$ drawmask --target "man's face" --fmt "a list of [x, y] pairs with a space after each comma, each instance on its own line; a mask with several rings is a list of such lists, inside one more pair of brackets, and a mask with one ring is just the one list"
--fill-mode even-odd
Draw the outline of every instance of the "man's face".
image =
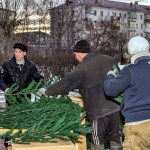
[[25, 54], [26, 56], [26, 52], [23, 51], [18, 48], [15, 48], [15, 55], [16, 61], [23, 61], [24, 59]]
[[82, 62], [84, 58], [88, 53], [84, 53], [74, 52], [75, 58], [77, 60], [80, 62]]
[[82, 61], [82, 57], [81, 57], [80, 53], [74, 52], [75, 58], [77, 61], [81, 62]]

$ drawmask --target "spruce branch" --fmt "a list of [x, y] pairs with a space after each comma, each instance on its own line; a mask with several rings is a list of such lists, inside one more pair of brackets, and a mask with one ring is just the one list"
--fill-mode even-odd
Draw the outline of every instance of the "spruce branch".
[[[10, 89], [8, 93], [6, 93], [6, 97], [9, 102], [14, 105], [8, 106], [1, 111], [0, 112], [0, 129], [11, 129], [2, 137], [10, 139], [15, 143], [23, 144], [21, 143], [27, 144], [31, 142], [57, 142], [56, 138], [57, 139], [65, 140], [66, 141], [70, 140], [76, 143], [80, 137], [80, 133], [92, 133], [92, 128], [86, 123], [81, 125], [81, 122], [86, 115], [86, 113], [83, 108], [76, 104], [71, 101], [69, 97], [65, 95], [58, 98], [55, 96], [51, 98], [49, 97], [41, 96], [37, 102], [31, 102], [26, 96], [32, 92], [36, 93], [41, 84], [33, 82], [27, 88], [23, 90], [18, 92], [18, 85], [13, 85]], [[18, 97], [21, 101], [21, 103], [17, 104]], [[13, 133], [14, 129], [18, 129], [17, 133]], [[22, 132], [23, 128], [27, 131]]]
[[[121, 103], [123, 100], [123, 94], [120, 94], [120, 95], [114, 98], [113, 99], [119, 103]], [[116, 75], [118, 76], [120, 73], [120, 71], [118, 67], [114, 64], [113, 64], [112, 68], [117, 70]]]

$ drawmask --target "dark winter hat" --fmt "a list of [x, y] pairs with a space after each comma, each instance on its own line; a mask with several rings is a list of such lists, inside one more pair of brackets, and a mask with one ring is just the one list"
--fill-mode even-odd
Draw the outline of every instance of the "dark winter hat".
[[83, 40], [78, 41], [74, 47], [73, 53], [74, 52], [85, 53], [89, 53], [90, 51], [90, 44], [87, 42], [89, 41], [87, 41], [83, 39]]
[[27, 46], [24, 44], [20, 43], [16, 43], [13, 47], [14, 49], [17, 48], [25, 52], [27, 52]]

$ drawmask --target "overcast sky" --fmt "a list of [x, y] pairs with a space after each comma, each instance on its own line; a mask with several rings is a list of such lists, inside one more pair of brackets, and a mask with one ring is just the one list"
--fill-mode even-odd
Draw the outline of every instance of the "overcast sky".
[[[139, 4], [144, 5], [149, 5], [150, 7], [150, 0], [137, 0], [139, 3]], [[133, 4], [136, 0], [111, 0], [113, 1], [126, 2], [133, 2]]]

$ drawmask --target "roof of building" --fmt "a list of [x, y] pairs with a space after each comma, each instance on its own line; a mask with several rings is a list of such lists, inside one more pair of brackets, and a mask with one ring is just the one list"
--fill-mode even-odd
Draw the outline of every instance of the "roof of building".
[[80, 5], [85, 5], [96, 6], [100, 7], [99, 6], [107, 8], [114, 8], [124, 10], [129, 10], [133, 11], [131, 10], [138, 11], [144, 11], [144, 12], [148, 11], [147, 8], [150, 8], [150, 6], [140, 5], [139, 6], [138, 1], [133, 2], [135, 3], [130, 2], [132, 3], [127, 3], [115, 1], [107, 0], [70, 0], [66, 1], [68, 0], [65, 1], [68, 2], [68, 4], [75, 3], [73, 4]]

